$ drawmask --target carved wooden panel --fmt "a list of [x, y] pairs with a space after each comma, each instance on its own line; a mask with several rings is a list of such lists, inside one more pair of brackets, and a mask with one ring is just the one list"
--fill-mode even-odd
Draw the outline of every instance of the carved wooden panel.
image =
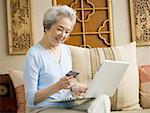
[[130, 0], [130, 6], [131, 16], [132, 32], [132, 41], [136, 41], [137, 45], [137, 46], [150, 45], [150, 0]]
[[7, 11], [8, 29], [8, 34], [9, 50], [9, 54], [25, 54], [30, 47], [31, 47], [33, 43], [32, 36], [31, 19], [31, 12], [30, 0], [7, 0]]
[[85, 47], [108, 47], [113, 45], [113, 38], [112, 29], [111, 10], [110, 0], [53, 0], [53, 5], [60, 4], [65, 4], [71, 7], [77, 11], [77, 22], [72, 33], [71, 32], [69, 40], [66, 41], [67, 44]]

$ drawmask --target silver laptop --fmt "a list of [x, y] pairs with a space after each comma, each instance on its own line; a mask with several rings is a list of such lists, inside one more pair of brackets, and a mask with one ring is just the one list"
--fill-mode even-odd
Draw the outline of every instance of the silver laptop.
[[98, 97], [100, 95], [105, 94], [111, 97], [111, 95], [112, 97], [117, 88], [121, 80], [122, 79], [125, 72], [129, 65], [129, 63], [122, 61], [116, 61], [108, 60], [104, 60], [100, 68], [96, 73], [93, 79], [88, 87], [88, 88], [84, 96], [84, 97], [89, 98]]
[[68, 98], [61, 100], [52, 100], [55, 101], [69, 101], [83, 99], [95, 98], [99, 96], [104, 94], [110, 96], [110, 97], [113, 96], [113, 95], [117, 88], [120, 82], [123, 77], [124, 73], [125, 73], [127, 68], [128, 68], [129, 64], [128, 62], [120, 61], [104, 60], [100, 68], [96, 73], [93, 79], [90, 83], [86, 92], [83, 96], [79, 97]]

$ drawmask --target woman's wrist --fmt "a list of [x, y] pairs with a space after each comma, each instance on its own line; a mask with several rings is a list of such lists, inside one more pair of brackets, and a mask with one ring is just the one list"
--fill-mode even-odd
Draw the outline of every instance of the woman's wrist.
[[60, 91], [62, 89], [61, 84], [60, 86], [58, 82], [54, 84], [57, 91]]

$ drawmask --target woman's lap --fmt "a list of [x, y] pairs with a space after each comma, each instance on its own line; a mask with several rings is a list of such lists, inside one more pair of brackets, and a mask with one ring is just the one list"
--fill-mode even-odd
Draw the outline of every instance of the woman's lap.
[[50, 107], [42, 108], [32, 109], [28, 108], [28, 111], [25, 113], [47, 113], [51, 111], [51, 112], [56, 108], [58, 109], [56, 110], [69, 109], [78, 110], [82, 111], [86, 111], [90, 104], [94, 99], [87, 99], [89, 100], [85, 99], [86, 100], [82, 99], [84, 100], [76, 100], [71, 102], [67, 102], [61, 106]]
[[[96, 105], [98, 105], [98, 107], [96, 109], [100, 111], [102, 111], [102, 113], [109, 113], [110, 107], [110, 101], [108, 96], [103, 96], [103, 95], [95, 99], [89, 99], [85, 101], [79, 102], [80, 101], [76, 102], [76, 100], [73, 104], [73, 102], [67, 102], [64, 106], [60, 107], [50, 107], [38, 109], [30, 110], [31, 111], [26, 113], [45, 113], [54, 112], [54, 109], [52, 108], [57, 108], [57, 111], [61, 110], [60, 111], [60, 113], [62, 109], [70, 109], [83, 111], [87, 111], [90, 113], [92, 113], [89, 111], [93, 111], [94, 110]], [[94, 107], [93, 105], [94, 103]]]

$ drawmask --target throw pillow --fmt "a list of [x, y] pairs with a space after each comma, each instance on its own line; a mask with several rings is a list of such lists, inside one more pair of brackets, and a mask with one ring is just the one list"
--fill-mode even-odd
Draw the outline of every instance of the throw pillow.
[[24, 86], [23, 79], [23, 75], [22, 71], [18, 71], [13, 69], [9, 69], [8, 71], [11, 79], [13, 83], [15, 89], [17, 102], [18, 110], [17, 108], [17, 113], [25, 113], [25, 99]]
[[113, 97], [111, 97], [111, 104], [112, 110], [129, 110], [138, 109], [140, 108], [139, 101], [139, 80], [137, 63], [136, 58], [136, 43], [134, 42], [132, 43], [120, 46], [103, 48], [90, 48], [92, 49], [83, 48], [72, 46], [70, 46], [71, 52], [72, 54], [73, 70], [77, 70], [81, 74], [77, 77], [77, 81], [86, 85], [88, 85], [91, 79], [93, 78], [96, 71], [96, 70], [100, 68], [102, 61], [106, 59], [109, 60], [115, 60], [126, 61], [130, 63], [130, 65], [125, 74], [122, 80]]
[[140, 67], [139, 65], [139, 69], [140, 83], [140, 103], [142, 107], [146, 109], [147, 107], [147, 109], [150, 108], [150, 65], [141, 65]]

